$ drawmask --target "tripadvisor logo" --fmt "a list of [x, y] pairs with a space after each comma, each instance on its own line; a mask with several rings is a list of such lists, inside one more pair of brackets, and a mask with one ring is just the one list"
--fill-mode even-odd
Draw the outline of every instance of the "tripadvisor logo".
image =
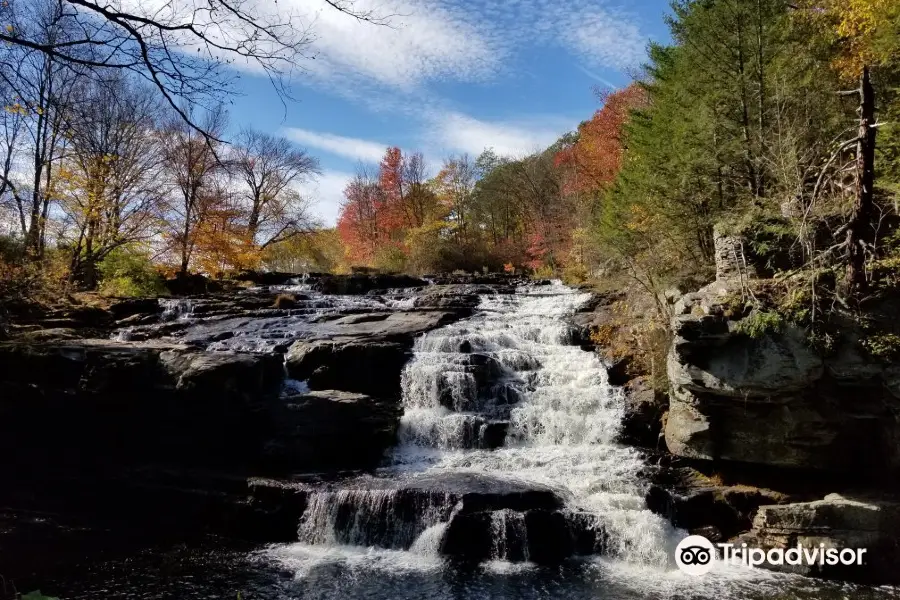
[[738, 561], [742, 565], [754, 568], [764, 565], [773, 566], [791, 565], [828, 566], [844, 565], [849, 566], [860, 566], [864, 564], [863, 558], [868, 549], [836, 548], [826, 548], [824, 544], [808, 547], [798, 543], [796, 547], [786, 549], [778, 548], [767, 550], [760, 548], [750, 547], [746, 544], [739, 545], [724, 543], [714, 544], [702, 536], [693, 535], [684, 538], [675, 549], [675, 562], [679, 569], [688, 574], [697, 576], [705, 574], [712, 570], [716, 561], [718, 547], [721, 551], [723, 561], [727, 563]]

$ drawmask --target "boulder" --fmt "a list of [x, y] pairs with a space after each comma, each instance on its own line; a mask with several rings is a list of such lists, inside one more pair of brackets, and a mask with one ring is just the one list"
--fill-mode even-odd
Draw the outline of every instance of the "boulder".
[[864, 565], [785, 565], [777, 569], [813, 576], [880, 584], [900, 582], [900, 574], [896, 567], [900, 560], [900, 545], [897, 541], [897, 533], [900, 529], [900, 503], [897, 499], [845, 496], [831, 493], [820, 501], [760, 507], [753, 521], [753, 528], [741, 541], [764, 549], [779, 548], [794, 548], [800, 543], [806, 548], [865, 549]]
[[416, 336], [460, 318], [458, 313], [442, 311], [425, 311], [421, 312], [367, 313], [345, 316], [325, 322], [310, 324], [303, 334], [307, 339], [293, 343], [287, 354], [286, 365], [291, 378], [306, 381], [312, 389], [336, 389], [398, 400], [400, 396], [400, 378], [403, 367], [411, 355], [411, 347]]
[[621, 443], [655, 449], [661, 444], [663, 417], [668, 409], [668, 397], [655, 391], [651, 386], [647, 377], [640, 377], [627, 382], [625, 389], [625, 407], [619, 439]]
[[275, 434], [265, 445], [266, 465], [288, 469], [292, 472], [303, 471], [330, 471], [372, 469], [379, 464], [385, 451], [394, 445], [401, 412], [396, 403], [380, 401], [365, 395], [329, 390], [285, 397], [274, 411]]
[[283, 375], [280, 357], [234, 353], [207, 353], [172, 344], [142, 344], [101, 340], [61, 340], [38, 343], [0, 343], [0, 362], [7, 367], [0, 376], [0, 442], [7, 451], [23, 455], [21, 469], [43, 467], [49, 472], [69, 468], [111, 468], [154, 461], [165, 464], [241, 465], [253, 459], [255, 449], [265, 434], [266, 404], [278, 396]]
[[298, 533], [300, 540], [310, 543], [335, 543], [402, 549], [418, 547], [431, 532], [435, 532], [434, 550], [454, 560], [473, 563], [493, 558], [515, 561], [529, 560], [542, 564], [557, 563], [581, 550], [594, 551], [601, 528], [587, 515], [566, 510], [557, 491], [542, 485], [482, 474], [454, 472], [421, 475], [393, 479], [362, 477], [333, 483], [321, 482], [314, 486], [301, 482], [291, 483], [263, 480], [253, 482], [252, 493], [257, 510], [277, 517], [302, 512]]
[[756, 339], [730, 331], [724, 318], [710, 315], [678, 315], [673, 322], [675, 337], [667, 365], [669, 378], [673, 385], [689, 391], [738, 398], [762, 398], [802, 391], [820, 379], [825, 371], [823, 361], [806, 343], [804, 332], [793, 326], [787, 328], [783, 333], [768, 335]]
[[402, 369], [410, 356], [408, 345], [395, 342], [362, 341], [344, 343], [336, 341], [321, 340], [312, 342], [297, 342], [291, 347], [285, 360], [290, 378], [306, 381], [310, 388], [316, 390], [338, 389], [398, 400], [400, 396], [401, 386], [400, 378]]
[[162, 312], [163, 308], [158, 299], [154, 298], [136, 298], [123, 300], [113, 303], [108, 309], [116, 320], [120, 320], [137, 315], [154, 315]]
[[385, 290], [395, 288], [417, 288], [429, 285], [425, 280], [405, 275], [373, 274], [353, 274], [351, 275], [325, 275], [312, 282], [313, 289], [324, 294], [347, 295], [364, 295], [374, 290]]
[[690, 468], [678, 468], [667, 474], [665, 480], [652, 485], [647, 492], [646, 501], [648, 509], [670, 520], [674, 526], [700, 535], [711, 534], [720, 540], [727, 539], [750, 529], [753, 517], [760, 506], [784, 503], [789, 497], [775, 491], [743, 485], [726, 485], [706, 477]]

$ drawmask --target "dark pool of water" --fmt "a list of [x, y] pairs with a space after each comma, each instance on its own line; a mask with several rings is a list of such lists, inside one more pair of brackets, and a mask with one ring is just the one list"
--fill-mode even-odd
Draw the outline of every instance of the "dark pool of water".
[[587, 600], [687, 599], [707, 600], [728, 598], [758, 600], [867, 600], [900, 598], [900, 592], [896, 588], [857, 586], [765, 573], [730, 573], [693, 578], [674, 572], [661, 572], [596, 559], [572, 561], [558, 568], [541, 568], [495, 563], [472, 569], [453, 568], [436, 561], [428, 562], [410, 553], [357, 549], [324, 551], [300, 547], [261, 548], [225, 547], [213, 542], [199, 545], [150, 548], [133, 554], [43, 573], [17, 582], [20, 592], [40, 589], [44, 594], [73, 599], [166, 599], [199, 600], [217, 599], [268, 600], [306, 599], [313, 600], [390, 600], [413, 599], [454, 600], [520, 599]]

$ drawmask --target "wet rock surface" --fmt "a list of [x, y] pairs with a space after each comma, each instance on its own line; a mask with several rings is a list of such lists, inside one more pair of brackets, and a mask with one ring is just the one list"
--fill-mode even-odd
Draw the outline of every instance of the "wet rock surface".
[[[400, 374], [416, 336], [469, 315], [480, 300], [471, 286], [442, 286], [429, 296], [424, 280], [386, 276], [308, 279], [303, 283], [272, 274], [265, 287], [212, 292], [204, 285], [199, 295], [184, 298], [125, 300], [98, 307], [37, 315], [26, 324], [16, 324], [0, 349], [0, 451], [17, 459], [2, 462], [0, 474], [8, 484], [0, 492], [0, 503], [14, 511], [45, 511], [67, 522], [73, 514], [93, 528], [111, 515], [111, 527], [131, 529], [147, 498], [170, 512], [172, 529], [234, 531], [230, 516], [249, 509], [236, 533], [256, 540], [252, 523], [266, 523], [247, 497], [243, 482], [248, 475], [281, 475], [300, 472], [336, 473], [373, 469], [395, 441], [399, 417]], [[345, 291], [356, 296], [323, 295], [318, 289]], [[173, 474], [168, 478], [146, 475], [163, 469]]]
[[263, 446], [264, 463], [294, 471], [338, 471], [348, 469], [373, 469], [381, 462], [384, 451], [394, 443], [400, 412], [396, 403], [344, 391], [326, 390], [284, 396], [273, 410], [274, 434]]
[[251, 483], [254, 506], [277, 521], [287, 515], [290, 520], [299, 517], [299, 540], [309, 543], [337, 542], [343, 544], [399, 549], [422, 548], [456, 560], [475, 563], [494, 557], [514, 561], [528, 560], [541, 564], [555, 564], [575, 554], [596, 552], [602, 533], [594, 518], [565, 509], [565, 500], [557, 491], [543, 485], [478, 473], [438, 473], [396, 478], [363, 477], [330, 484], [260, 480]]
[[744, 485], [728, 485], [704, 475], [688, 467], [676, 467], [662, 473], [648, 490], [646, 498], [647, 505], [650, 510], [667, 518], [677, 527], [717, 541], [724, 541], [750, 529], [753, 518], [760, 506], [786, 503], [790, 499], [787, 495], [772, 490]]

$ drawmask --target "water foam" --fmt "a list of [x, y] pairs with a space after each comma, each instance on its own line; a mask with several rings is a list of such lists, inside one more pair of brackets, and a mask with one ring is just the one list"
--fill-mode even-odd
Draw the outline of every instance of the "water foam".
[[[623, 411], [622, 391], [608, 384], [605, 370], [597, 356], [569, 344], [572, 334], [565, 318], [591, 297], [557, 284], [538, 288], [528, 288], [515, 295], [483, 296], [479, 314], [472, 318], [426, 334], [415, 343], [415, 355], [403, 373], [405, 415], [401, 422], [401, 446], [393, 453], [393, 469], [400, 471], [470, 471], [515, 477], [561, 488], [568, 493], [572, 507], [599, 515], [609, 535], [608, 552], [620, 559], [662, 567], [668, 566], [674, 532], [666, 521], [646, 509], [643, 498], [646, 490], [638, 475], [644, 464], [638, 451], [616, 444]], [[507, 409], [509, 422], [505, 446], [496, 450], [466, 449], [462, 439], [471, 421], [484, 415], [493, 416], [490, 401], [480, 406], [481, 413], [452, 410], [473, 394], [474, 383], [468, 373], [458, 373], [459, 363], [472, 353], [493, 357], [513, 378], [522, 383], [521, 401]]]

